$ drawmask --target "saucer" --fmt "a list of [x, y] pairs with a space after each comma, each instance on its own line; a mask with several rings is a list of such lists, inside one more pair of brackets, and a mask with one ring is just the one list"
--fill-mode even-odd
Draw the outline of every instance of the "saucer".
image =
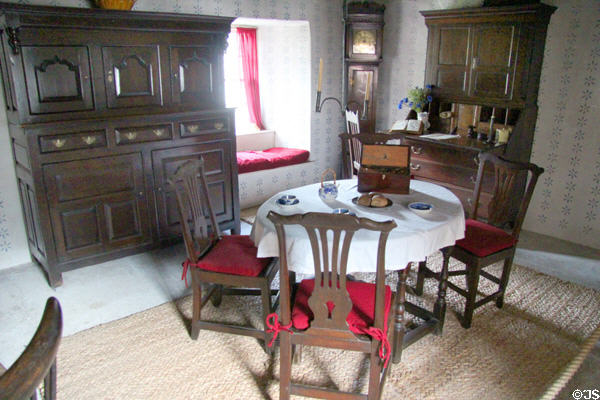
[[290, 201], [283, 198], [279, 198], [278, 200], [277, 198], [277, 204], [282, 207], [291, 207], [297, 205], [299, 202], [300, 201], [296, 198]]
[[421, 215], [425, 215], [429, 213], [430, 213], [433, 208], [433, 205], [423, 202], [413, 202], [415, 203], [410, 203], [408, 206], [409, 209], [417, 214]]

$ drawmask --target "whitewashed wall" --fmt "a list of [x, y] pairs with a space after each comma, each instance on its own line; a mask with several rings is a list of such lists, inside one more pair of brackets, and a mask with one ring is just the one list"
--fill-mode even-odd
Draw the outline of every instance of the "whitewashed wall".
[[[538, 104], [539, 111], [533, 148], [532, 161], [546, 169], [537, 186], [523, 228], [600, 249], [600, 45], [600, 0], [545, 0], [544, 3], [559, 7], [551, 19], [547, 37]], [[404, 117], [407, 110], [397, 110], [398, 101], [407, 93], [408, 88], [423, 84], [427, 33], [423, 18], [418, 11], [433, 8], [434, 0], [387, 0], [386, 5], [384, 35], [384, 60], [381, 70], [381, 95], [379, 96], [377, 126], [381, 130], [388, 129], [394, 121]]]
[[[341, 47], [343, 31], [342, 10], [342, 0], [142, 0], [138, 0], [133, 9], [139, 11], [151, 11], [185, 13], [239, 17], [308, 21], [310, 28], [310, 43], [298, 43], [294, 45], [310, 46], [310, 56], [313, 61], [310, 66], [310, 97], [311, 105], [315, 103], [318, 68], [318, 59], [323, 58], [324, 62], [323, 95], [341, 97], [341, 82], [343, 51]], [[250, 182], [241, 187], [240, 195], [262, 195], [269, 192], [278, 192], [291, 181], [309, 183], [318, 181], [323, 170], [328, 167], [339, 169], [340, 161], [339, 141], [337, 135], [344, 130], [344, 124], [339, 108], [326, 106], [321, 114], [310, 112], [311, 152], [315, 163], [310, 163], [308, 168], [289, 172], [284, 175], [266, 178], [257, 178], [257, 182]], [[23, 232], [23, 221], [19, 209], [7, 209], [7, 204], [18, 206], [15, 176], [12, 171], [10, 150], [6, 122], [0, 121], [0, 151], [4, 157], [0, 158], [7, 166], [1, 169], [0, 199], [5, 208], [0, 207], [0, 240], [0, 269], [29, 261], [28, 251]], [[10, 2], [23, 4], [77, 7], [88, 8], [92, 2], [87, 0], [7, 0]], [[5, 246], [6, 250], [2, 250], [2, 243], [10, 243]], [[7, 215], [6, 219], [2, 220], [2, 215]]]

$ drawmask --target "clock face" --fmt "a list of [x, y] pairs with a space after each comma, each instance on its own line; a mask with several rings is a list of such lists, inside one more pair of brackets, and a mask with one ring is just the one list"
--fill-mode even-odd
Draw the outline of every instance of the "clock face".
[[376, 54], [376, 30], [356, 30], [353, 32], [352, 49], [353, 54]]

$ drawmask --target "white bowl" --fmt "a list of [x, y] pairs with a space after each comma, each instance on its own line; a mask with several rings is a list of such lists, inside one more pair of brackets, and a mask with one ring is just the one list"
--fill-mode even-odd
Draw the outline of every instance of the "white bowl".
[[408, 205], [408, 208], [412, 211], [419, 215], [426, 215], [430, 213], [433, 209], [433, 205], [429, 203], [421, 202], [413, 202]]

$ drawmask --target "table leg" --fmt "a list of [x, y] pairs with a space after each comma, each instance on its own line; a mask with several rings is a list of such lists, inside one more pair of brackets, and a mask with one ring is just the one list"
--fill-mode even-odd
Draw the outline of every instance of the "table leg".
[[449, 258], [452, 247], [448, 247], [441, 249], [443, 256], [443, 261], [438, 288], [438, 294], [436, 302], [434, 306], [433, 315], [438, 321], [435, 331], [435, 335], [441, 335], [443, 330], [444, 323], [446, 310], [446, 300], [445, 300], [447, 288], [448, 270]]
[[406, 332], [405, 313], [406, 282], [411, 266], [411, 263], [409, 263], [403, 270], [398, 271], [398, 280], [395, 305], [394, 328], [393, 350], [392, 363], [398, 363], [401, 359], [404, 336]]

